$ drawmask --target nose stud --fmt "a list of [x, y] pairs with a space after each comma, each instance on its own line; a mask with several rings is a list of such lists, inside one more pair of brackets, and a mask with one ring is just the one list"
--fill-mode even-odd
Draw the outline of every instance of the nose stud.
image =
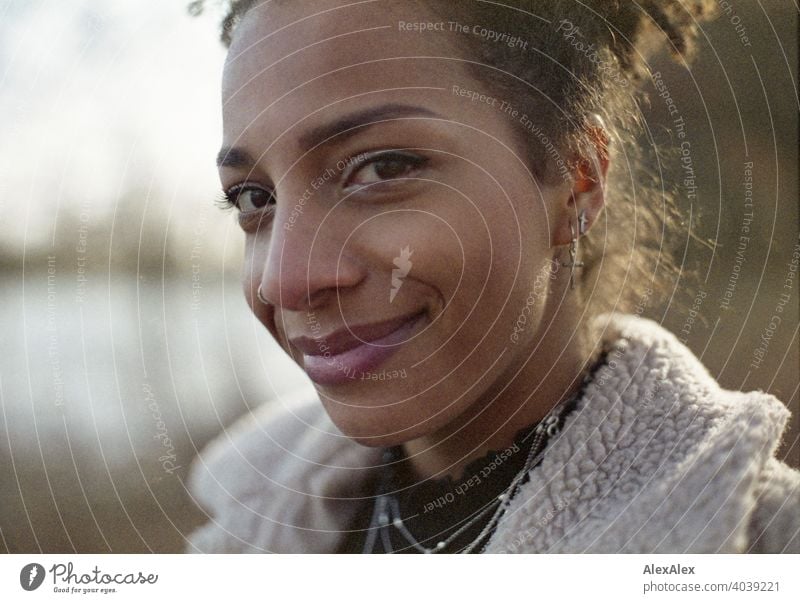
[[257, 297], [260, 302], [264, 305], [269, 305], [269, 303], [264, 297], [262, 292], [261, 285], [259, 285], [257, 289]]

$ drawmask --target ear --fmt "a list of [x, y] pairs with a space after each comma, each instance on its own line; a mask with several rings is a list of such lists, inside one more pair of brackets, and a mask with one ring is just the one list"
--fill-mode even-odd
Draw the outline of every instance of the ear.
[[581, 212], [585, 212], [585, 234], [595, 222], [601, 213], [605, 203], [606, 178], [610, 159], [609, 150], [610, 138], [601, 118], [595, 114], [590, 121], [588, 131], [591, 143], [586, 155], [578, 158], [572, 176], [571, 190], [560, 200], [557, 212], [557, 223], [553, 231], [553, 246], [568, 245], [573, 236], [578, 236], [578, 220]]

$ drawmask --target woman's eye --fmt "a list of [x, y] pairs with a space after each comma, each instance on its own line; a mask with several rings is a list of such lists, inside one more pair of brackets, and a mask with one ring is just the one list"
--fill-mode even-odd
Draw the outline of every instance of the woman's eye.
[[424, 164], [426, 159], [415, 154], [393, 151], [395, 152], [384, 152], [367, 159], [357, 166], [348, 180], [346, 186], [362, 186], [405, 177]]
[[226, 192], [227, 202], [238, 209], [242, 213], [246, 213], [261, 210], [275, 202], [273, 191], [250, 185], [244, 185], [234, 188]]

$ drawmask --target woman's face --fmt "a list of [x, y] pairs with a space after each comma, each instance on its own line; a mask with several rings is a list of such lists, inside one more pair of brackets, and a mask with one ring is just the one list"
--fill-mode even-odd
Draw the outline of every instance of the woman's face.
[[439, 20], [414, 2], [349, 5], [346, 1], [312, 2], [296, 0], [252, 8], [237, 27], [224, 72], [223, 93], [224, 136], [220, 172], [223, 187], [238, 205], [246, 242], [243, 284], [248, 302], [257, 317], [311, 378], [329, 415], [344, 434], [366, 445], [392, 445], [437, 432], [480, 404], [515, 372], [545, 334], [543, 325], [552, 292], [553, 226], [569, 186], [545, 187], [534, 182], [515, 134], [521, 115], [511, 116], [514, 101], [470, 74], [455, 45], [465, 35], [437, 30], [420, 33], [404, 24]]

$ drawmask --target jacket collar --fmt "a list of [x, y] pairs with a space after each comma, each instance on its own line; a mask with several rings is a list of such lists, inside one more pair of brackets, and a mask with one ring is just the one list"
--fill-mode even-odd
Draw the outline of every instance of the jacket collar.
[[[746, 518], [754, 501], [754, 489], [759, 472], [774, 452], [789, 413], [777, 399], [761, 392], [742, 393], [722, 390], [699, 361], [673, 335], [651, 320], [611, 313], [598, 319], [608, 356], [585, 389], [576, 409], [566, 420], [560, 435], [550, 443], [544, 458], [512, 500], [485, 551], [490, 552], [554, 553], [559, 552], [735, 552], [746, 546]], [[221, 551], [334, 553], [363, 499], [372, 497], [372, 479], [380, 463], [381, 451], [356, 445], [338, 432], [314, 395], [308, 402], [289, 409], [259, 410], [235, 430], [230, 441], [216, 444], [203, 455], [209, 462], [195, 464], [189, 483], [204, 506], [215, 509], [215, 521], [192, 536], [195, 548]]]
[[597, 372], [574, 413], [565, 422], [563, 431], [512, 502], [488, 547], [487, 552], [717, 553], [742, 551], [747, 544], [747, 517], [752, 509], [757, 478], [768, 459], [774, 454], [789, 413], [777, 399], [761, 392], [742, 393], [722, 390], [701, 363], [677, 338], [654, 322], [632, 316], [606, 314], [604, 340], [610, 348], [607, 364]]

